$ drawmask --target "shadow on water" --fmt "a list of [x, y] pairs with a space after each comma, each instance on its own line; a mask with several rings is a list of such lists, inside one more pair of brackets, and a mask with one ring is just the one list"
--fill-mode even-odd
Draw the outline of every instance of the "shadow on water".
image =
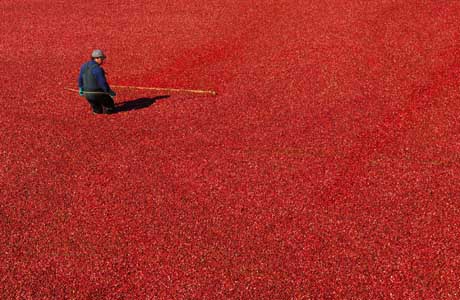
[[149, 98], [140, 98], [135, 100], [118, 103], [116, 105], [114, 113], [127, 112], [127, 111], [143, 109], [148, 107], [150, 106], [159, 100], [166, 99], [170, 97], [169, 95], [162, 95], [157, 97]]

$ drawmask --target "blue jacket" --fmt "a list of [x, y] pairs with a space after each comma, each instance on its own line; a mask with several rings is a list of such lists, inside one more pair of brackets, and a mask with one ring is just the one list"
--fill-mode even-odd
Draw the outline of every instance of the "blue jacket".
[[108, 84], [105, 76], [105, 72], [102, 67], [99, 66], [95, 61], [91, 60], [81, 66], [80, 72], [78, 80], [78, 84], [79, 88], [81, 88], [85, 91], [101, 91], [108, 92], [111, 90]]

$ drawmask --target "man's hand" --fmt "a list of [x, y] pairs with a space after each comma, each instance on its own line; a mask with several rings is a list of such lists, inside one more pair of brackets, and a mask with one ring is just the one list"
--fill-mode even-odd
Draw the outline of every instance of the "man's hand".
[[79, 94], [80, 96], [84, 96], [84, 93], [83, 88], [79, 88]]
[[111, 90], [108, 92], [110, 97], [112, 97], [112, 98], [116, 96], [116, 93], [112, 90]]

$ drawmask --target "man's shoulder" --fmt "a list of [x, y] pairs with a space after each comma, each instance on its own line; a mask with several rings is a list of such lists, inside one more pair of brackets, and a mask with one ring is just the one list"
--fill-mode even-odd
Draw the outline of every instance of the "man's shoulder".
[[81, 66], [82, 70], [84, 68], [90, 67], [88, 68], [93, 68], [95, 64], [96, 66], [97, 64], [93, 61], [88, 61], [84, 63]]
[[93, 61], [88, 61], [82, 65], [82, 68], [88, 68], [93, 74], [97, 74], [103, 72], [104, 72], [100, 65]]
[[88, 61], [82, 64], [82, 66], [96, 67], [100, 67], [99, 66], [95, 61], [91, 60], [89, 61]]

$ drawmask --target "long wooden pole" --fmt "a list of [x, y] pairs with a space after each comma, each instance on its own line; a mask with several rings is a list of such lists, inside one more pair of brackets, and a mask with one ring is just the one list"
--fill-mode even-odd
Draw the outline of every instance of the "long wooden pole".
[[209, 94], [214, 96], [218, 95], [216, 94], [218, 93], [212, 90], [201, 90], [187, 89], [167, 88], [149, 87], [129, 86], [115, 85], [111, 85], [111, 87], [118, 88], [136, 89], [139, 90], [152, 90], [170, 92], [183, 92], [190, 93], [205, 94]]
[[[109, 94], [105, 92], [98, 92], [84, 91], [84, 94]], [[65, 87], [64, 89], [69, 91], [78, 92], [80, 91], [75, 89]]]

